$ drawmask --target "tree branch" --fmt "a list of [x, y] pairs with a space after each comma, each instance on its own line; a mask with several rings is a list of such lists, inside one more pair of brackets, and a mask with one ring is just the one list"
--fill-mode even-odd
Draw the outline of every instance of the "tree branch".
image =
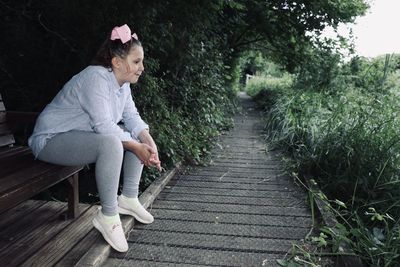
[[239, 47], [246, 46], [250, 44], [257, 43], [261, 41], [264, 41], [268, 39], [265, 37], [259, 37], [252, 40], [246, 41], [240, 43], [240, 42], [236, 44], [231, 48], [235, 49]]
[[69, 48], [70, 46], [71, 51], [75, 52], [77, 51], [73, 45], [69, 43], [69, 41], [67, 39], [57, 32], [54, 31], [50, 29], [43, 23], [41, 19], [42, 15], [43, 14], [39, 14], [38, 17], [38, 21], [39, 23], [45, 30], [61, 39]]
[[251, 26], [252, 25], [247, 25], [247, 27], [245, 27], [245, 28], [234, 41], [233, 44], [235, 44], [239, 43], [240, 39], [250, 30]]

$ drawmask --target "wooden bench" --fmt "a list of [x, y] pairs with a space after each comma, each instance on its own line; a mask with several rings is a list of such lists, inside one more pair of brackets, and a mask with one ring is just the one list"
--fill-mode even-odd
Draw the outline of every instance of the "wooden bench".
[[25, 146], [15, 145], [15, 141], [13, 131], [22, 125], [26, 129], [27, 124], [33, 125], [38, 114], [31, 112], [8, 112], [7, 113], [0, 93], [0, 214], [52, 186], [62, 181], [67, 180], [68, 199], [68, 210], [67, 214], [69, 218], [75, 218], [79, 215], [78, 206], [79, 201], [78, 182], [78, 172], [83, 169], [83, 166], [62, 166], [46, 163], [35, 159], [29, 147]]

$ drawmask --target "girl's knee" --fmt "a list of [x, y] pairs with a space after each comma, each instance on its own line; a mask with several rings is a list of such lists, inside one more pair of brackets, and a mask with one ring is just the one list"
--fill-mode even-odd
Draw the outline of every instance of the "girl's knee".
[[101, 135], [100, 140], [101, 138], [101, 142], [99, 148], [102, 151], [100, 152], [111, 153], [109, 154], [114, 153], [118, 154], [122, 156], [123, 154], [123, 147], [122, 142], [117, 136], [111, 135]]

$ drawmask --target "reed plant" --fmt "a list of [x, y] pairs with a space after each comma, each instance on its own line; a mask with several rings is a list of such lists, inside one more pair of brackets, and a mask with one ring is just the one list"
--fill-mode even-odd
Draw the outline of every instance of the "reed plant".
[[[400, 234], [399, 229], [400, 205], [400, 113], [399, 89], [392, 85], [398, 74], [395, 70], [389, 72], [386, 65], [382, 73], [369, 73], [385, 79], [372, 79], [364, 72], [365, 77], [342, 76], [337, 83], [343, 86], [326, 90], [310, 90], [293, 87], [282, 92], [276, 91], [268, 95], [275, 98], [264, 105], [271, 105], [266, 116], [266, 133], [271, 146], [285, 151], [291, 156], [293, 171], [301, 176], [309, 175], [315, 178], [322, 189], [327, 195], [327, 199], [337, 199], [345, 204], [337, 214], [344, 230], [338, 236], [334, 236], [329, 230], [325, 229], [332, 243], [343, 238], [349, 239], [352, 247], [369, 266], [396, 266], [400, 258]], [[347, 81], [356, 81], [364, 86], [359, 86], [354, 82], [342, 82]], [[389, 85], [386, 80], [392, 81]]]

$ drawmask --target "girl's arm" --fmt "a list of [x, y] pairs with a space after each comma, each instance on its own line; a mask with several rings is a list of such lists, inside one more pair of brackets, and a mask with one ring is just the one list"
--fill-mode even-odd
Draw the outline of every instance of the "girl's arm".
[[161, 170], [161, 163], [159, 159], [158, 150], [153, 138], [152, 137], [150, 134], [148, 129], [145, 129], [140, 132], [139, 137], [140, 141], [144, 144], [148, 145], [152, 150], [153, 151], [149, 160], [147, 161], [149, 162], [145, 162], [146, 166], [155, 166], [160, 172]]

